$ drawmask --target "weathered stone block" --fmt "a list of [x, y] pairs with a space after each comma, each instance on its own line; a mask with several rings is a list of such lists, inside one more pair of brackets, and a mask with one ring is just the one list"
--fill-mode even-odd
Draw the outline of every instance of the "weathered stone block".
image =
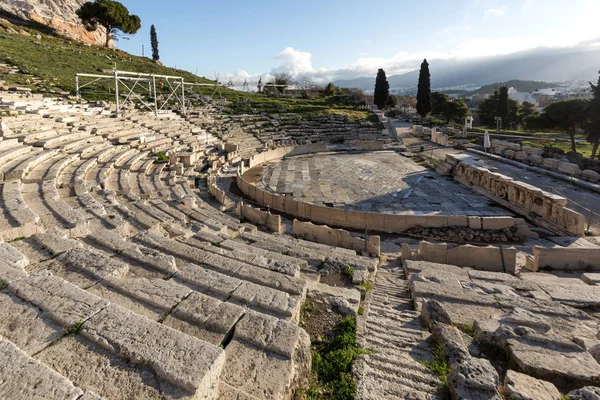
[[539, 166], [543, 164], [544, 160], [542, 156], [533, 154], [528, 157], [528, 161], [535, 165], [537, 165]]
[[582, 173], [582, 177], [587, 180], [593, 182], [599, 182], [600, 180], [600, 174], [592, 170], [583, 170]]
[[552, 383], [534, 378], [524, 374], [516, 372], [512, 370], [508, 370], [504, 382], [504, 387], [505, 393], [510, 399], [519, 400], [555, 400], [559, 399], [561, 395], [557, 388]]
[[80, 389], [75, 387], [72, 382], [40, 362], [30, 357], [17, 348], [14, 344], [4, 339], [0, 339], [0, 376], [2, 376], [2, 384], [0, 384], [0, 398], [8, 400], [31, 399], [37, 398], [41, 399], [72, 400], [78, 399], [84, 392]]
[[565, 162], [559, 162], [558, 165], [558, 171], [570, 175], [574, 175], [576, 176], [581, 175], [581, 171], [578, 165], [576, 164]]
[[558, 170], [558, 165], [560, 161], [556, 159], [550, 158], [544, 158], [543, 163], [543, 167], [546, 168], [553, 170]]
[[515, 226], [515, 222], [513, 217], [482, 217], [482, 229], [487, 230], [500, 230], [508, 228], [511, 228]]
[[468, 216], [468, 224], [469, 228], [479, 230], [483, 229], [482, 228], [482, 218], [477, 216]]
[[529, 156], [526, 152], [522, 151], [517, 151], [516, 153], [515, 151], [514, 157], [516, 160], [523, 161], [527, 161]]
[[447, 244], [443, 243], [432, 243], [425, 241], [420, 241], [419, 244], [418, 254], [420, 255], [423, 260], [436, 263], [447, 264]]

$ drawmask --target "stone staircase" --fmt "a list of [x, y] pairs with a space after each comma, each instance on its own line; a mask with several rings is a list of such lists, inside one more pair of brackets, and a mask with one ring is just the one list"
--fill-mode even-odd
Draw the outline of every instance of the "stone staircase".
[[357, 384], [357, 397], [366, 400], [401, 399], [441, 399], [438, 394], [442, 383], [436, 375], [418, 361], [431, 361], [432, 357], [429, 342], [430, 333], [422, 328], [418, 313], [414, 311], [408, 288], [408, 283], [401, 268], [388, 266], [379, 268], [371, 290], [365, 298], [363, 315], [357, 317], [357, 343], [369, 353], [360, 356], [353, 366], [353, 371]]

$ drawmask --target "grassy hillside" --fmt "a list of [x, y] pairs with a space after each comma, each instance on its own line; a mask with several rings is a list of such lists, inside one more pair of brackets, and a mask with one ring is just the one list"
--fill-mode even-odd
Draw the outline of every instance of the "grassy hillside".
[[[16, 27], [0, 19], [0, 63], [8, 64], [18, 68], [18, 72], [9, 74], [0, 72], [0, 81], [4, 81], [7, 85], [16, 85], [29, 87], [34, 91], [67, 92], [75, 94], [75, 73], [109, 74], [115, 64], [119, 70], [179, 76], [184, 77], [187, 82], [212, 83], [208, 79], [196, 76], [188, 71], [174, 69], [156, 64], [147, 58], [132, 55], [122, 51], [86, 45], [66, 38], [55, 36], [29, 28]], [[294, 112], [302, 114], [345, 114], [356, 121], [369, 117], [369, 113], [356, 110], [355, 106], [343, 104], [337, 96], [310, 99], [292, 98], [270, 98], [259, 94], [236, 91], [220, 87], [220, 95], [231, 102], [230, 107], [233, 112], [244, 112], [263, 111], [271, 113], [284, 112]], [[90, 100], [103, 99], [111, 99], [109, 92], [114, 84], [107, 82], [100, 86], [82, 91], [82, 96]], [[198, 87], [193, 90], [209, 96], [214, 91], [214, 87]]]
[[[17, 28], [27, 34], [19, 34], [9, 33], [5, 28], [9, 27], [8, 23], [0, 21], [0, 61], [18, 67], [20, 72], [0, 78], [8, 83], [23, 85], [31, 85], [31, 76], [41, 79], [40, 85], [48, 87], [54, 86], [73, 93], [75, 92], [75, 73], [81, 73], [102, 74], [113, 68], [116, 62], [118, 69], [123, 70], [140, 72], [182, 76], [189, 81], [210, 82], [204, 78], [196, 77], [189, 72], [157, 65], [148, 58], [134, 56], [122, 51], [90, 46], [73, 41], [69, 39], [43, 34], [31, 29], [21, 27]], [[39, 40], [37, 35], [42, 35]]]

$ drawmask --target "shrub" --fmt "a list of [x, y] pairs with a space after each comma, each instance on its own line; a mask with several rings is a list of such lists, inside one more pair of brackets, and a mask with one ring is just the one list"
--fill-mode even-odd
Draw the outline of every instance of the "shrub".
[[335, 336], [314, 348], [313, 355], [313, 370], [316, 374], [318, 384], [308, 389], [307, 393], [310, 398], [315, 398], [349, 400], [355, 399], [356, 391], [356, 386], [351, 375], [351, 371], [352, 363], [356, 356], [368, 353], [368, 352], [356, 346], [356, 316], [345, 317], [338, 325]]

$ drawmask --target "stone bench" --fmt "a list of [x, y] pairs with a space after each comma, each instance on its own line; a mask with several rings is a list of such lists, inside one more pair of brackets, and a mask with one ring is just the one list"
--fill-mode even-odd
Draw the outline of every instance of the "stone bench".
[[[50, 342], [38, 345], [44, 349], [34, 355], [37, 359], [83, 386], [90, 387], [102, 395], [114, 392], [109, 386], [121, 382], [123, 377], [130, 376], [130, 383], [117, 389], [126, 390], [131, 384], [144, 392], [159, 391], [165, 383], [175, 386], [171, 390], [182, 391], [188, 395], [206, 396], [210, 398], [216, 394], [218, 381], [226, 356], [223, 349], [154, 322], [82, 290], [58, 277], [41, 274], [14, 281], [8, 286], [9, 293], [39, 308], [42, 317], [36, 325], [50, 333], [60, 327], [64, 329], [77, 329], [78, 334], [60, 338], [49, 346]], [[87, 368], [72, 368], [77, 359], [94, 360]], [[19, 316], [11, 309], [13, 319], [26, 324], [29, 314], [21, 312]], [[139, 374], [145, 370], [154, 372], [156, 378], [140, 380]], [[121, 375], [121, 379], [106, 379], [112, 376]], [[120, 357], [121, 362], [106, 362]]]

